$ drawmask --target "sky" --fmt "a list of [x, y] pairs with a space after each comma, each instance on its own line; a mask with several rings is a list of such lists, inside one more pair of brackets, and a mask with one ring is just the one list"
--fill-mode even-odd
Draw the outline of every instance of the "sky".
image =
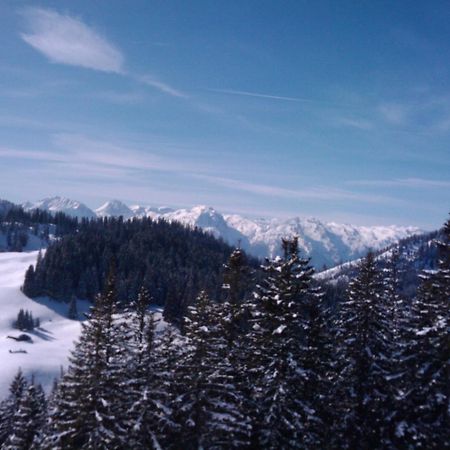
[[0, 6], [0, 198], [18, 202], [59, 195], [79, 200], [93, 208], [114, 197], [130, 204], [183, 207], [206, 203], [223, 212], [262, 217], [316, 217], [323, 220], [366, 225], [413, 225], [432, 230], [444, 224], [450, 208], [450, 5], [445, 1], [293, 1], [235, 0], [225, 1], [118, 0], [37, 1], [3, 0]]

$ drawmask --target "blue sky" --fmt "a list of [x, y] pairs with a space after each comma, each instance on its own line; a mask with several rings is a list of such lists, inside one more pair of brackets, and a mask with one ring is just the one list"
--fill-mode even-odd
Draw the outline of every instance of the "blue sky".
[[114, 197], [129, 203], [176, 206], [211, 205], [223, 212], [235, 212], [251, 216], [314, 216], [322, 219], [361, 224], [409, 224], [431, 229], [442, 225], [450, 208], [450, 7], [448, 2], [396, 1], [137, 1], [7, 1], [0, 2], [0, 196], [17, 202], [61, 195], [80, 200], [92, 207]]

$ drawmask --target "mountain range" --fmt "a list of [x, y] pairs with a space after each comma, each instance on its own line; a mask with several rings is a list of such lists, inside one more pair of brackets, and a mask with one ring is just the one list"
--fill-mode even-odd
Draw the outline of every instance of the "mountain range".
[[234, 246], [238, 245], [252, 255], [261, 258], [274, 256], [280, 252], [281, 238], [295, 235], [299, 237], [299, 245], [304, 254], [310, 257], [315, 268], [331, 267], [343, 262], [353, 260], [362, 256], [370, 249], [376, 250], [386, 247], [403, 238], [422, 233], [419, 228], [410, 226], [357, 226], [332, 222], [324, 222], [315, 218], [307, 218], [295, 217], [287, 219], [274, 218], [270, 219], [263, 218], [253, 219], [234, 214], [222, 214], [211, 207], [201, 205], [186, 209], [174, 209], [167, 207], [155, 207], [136, 205], [128, 205], [118, 200], [112, 200], [93, 210], [80, 202], [60, 197], [52, 197], [36, 202], [27, 202], [22, 205], [25, 210], [40, 208], [53, 212], [61, 211], [69, 215], [80, 218], [111, 217], [123, 216], [124, 219], [148, 217], [179, 222], [187, 226], [198, 227]]

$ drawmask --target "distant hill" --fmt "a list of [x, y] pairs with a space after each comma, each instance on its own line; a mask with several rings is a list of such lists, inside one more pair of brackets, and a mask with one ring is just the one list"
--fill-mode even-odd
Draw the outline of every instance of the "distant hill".
[[[419, 274], [424, 270], [433, 270], [437, 268], [438, 250], [434, 241], [440, 237], [440, 230], [422, 235], [408, 237], [375, 253], [378, 266], [382, 270], [388, 263], [395, 249], [398, 254], [398, 269], [400, 274], [401, 284], [400, 288], [402, 293], [405, 297], [411, 298], [415, 295], [419, 282]], [[336, 286], [339, 290], [339, 285], [344, 286], [353, 278], [359, 269], [360, 260], [359, 259], [342, 264], [316, 274], [316, 279], [322, 282]]]

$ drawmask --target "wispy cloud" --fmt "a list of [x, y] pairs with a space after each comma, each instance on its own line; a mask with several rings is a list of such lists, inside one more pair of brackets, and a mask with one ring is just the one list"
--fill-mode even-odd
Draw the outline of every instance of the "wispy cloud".
[[400, 104], [396, 103], [384, 103], [379, 106], [379, 111], [384, 119], [389, 123], [396, 125], [403, 125], [406, 123], [410, 113], [410, 108], [405, 105]]
[[365, 119], [344, 117], [337, 120], [337, 124], [342, 126], [359, 129], [360, 130], [370, 130], [374, 128], [374, 126], [372, 122]]
[[148, 75], [143, 75], [145, 76], [140, 76], [136, 77], [137, 80], [144, 84], [152, 87], [166, 94], [170, 95], [174, 97], [184, 98], [188, 98], [188, 95], [173, 87], [168, 84]]
[[80, 134], [66, 133], [57, 133], [50, 136], [52, 146], [50, 151], [35, 151], [24, 149], [18, 149], [6, 147], [0, 147], [0, 158], [21, 160], [25, 162], [32, 161], [40, 162], [42, 166], [52, 166], [56, 164], [67, 169], [66, 173], [71, 172], [76, 176], [83, 176], [83, 171], [78, 169], [85, 167], [91, 173], [98, 171], [98, 173], [114, 173], [112, 169], [119, 170], [137, 177], [142, 176], [150, 172], [173, 173], [184, 175], [210, 173], [214, 170], [214, 163], [203, 157], [201, 162], [196, 158], [192, 159], [192, 154], [182, 156], [182, 152], [167, 151], [171, 145], [158, 142], [141, 144], [134, 146], [120, 140], [107, 141]]
[[270, 185], [247, 182], [230, 178], [202, 175], [196, 177], [212, 183], [225, 187], [241, 191], [249, 192], [254, 194], [291, 199], [320, 200], [328, 201], [333, 200], [346, 200], [370, 202], [374, 203], [383, 202], [394, 202], [394, 199], [382, 196], [378, 196], [356, 193], [346, 190], [322, 186], [303, 189], [291, 189]]
[[67, 15], [63, 15], [51, 10], [39, 8], [28, 8], [23, 13], [28, 22], [29, 32], [21, 34], [22, 39], [31, 46], [43, 54], [52, 62], [87, 68], [106, 72], [123, 73], [124, 58], [120, 50], [92, 28], [86, 25], [80, 20]]
[[186, 94], [167, 83], [151, 75], [137, 75], [125, 70], [125, 58], [121, 50], [90, 26], [86, 24], [78, 18], [61, 14], [53, 10], [40, 8], [28, 8], [22, 13], [28, 23], [28, 31], [21, 34], [22, 39], [28, 44], [48, 58], [50, 62], [86, 68], [99, 71], [119, 74], [130, 78], [138, 82], [171, 96], [181, 98], [189, 98]]
[[128, 92], [106, 91], [100, 91], [93, 94], [88, 94], [93, 97], [109, 102], [117, 104], [123, 104], [123, 105], [139, 103], [143, 101], [144, 97], [142, 93], [136, 92]]
[[253, 97], [268, 99], [284, 101], [295, 102], [318, 103], [318, 102], [323, 103], [319, 100], [316, 100], [307, 98], [295, 97], [274, 95], [262, 93], [253, 92], [237, 90], [227, 89], [217, 89], [209, 88], [205, 90], [212, 92], [214, 92], [233, 95]]
[[382, 180], [356, 180], [347, 182], [348, 185], [360, 186], [375, 187], [402, 187], [409, 188], [418, 189], [431, 188], [429, 189], [438, 188], [450, 188], [450, 180], [437, 180], [418, 178], [400, 178], [402, 179]]

